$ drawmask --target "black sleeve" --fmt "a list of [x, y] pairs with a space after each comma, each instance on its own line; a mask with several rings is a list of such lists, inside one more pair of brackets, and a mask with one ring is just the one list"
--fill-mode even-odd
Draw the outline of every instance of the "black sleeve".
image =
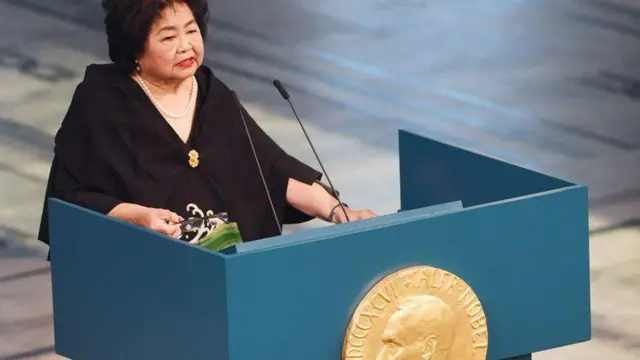
[[291, 224], [305, 222], [313, 219], [313, 217], [306, 214], [291, 206], [286, 199], [286, 194], [288, 182], [290, 178], [297, 180], [306, 184], [310, 185], [322, 178], [322, 173], [316, 170], [287, 153], [262, 129], [258, 125], [245, 109], [243, 109], [244, 114], [257, 154], [261, 161], [261, 165], [267, 177], [267, 181], [271, 196], [282, 223]]
[[54, 155], [46, 190], [39, 235], [41, 241], [49, 244], [47, 202], [49, 198], [56, 198], [105, 214], [122, 202], [118, 184], [122, 181], [122, 168], [127, 166], [125, 147], [117, 132], [115, 124], [108, 124], [111, 119], [107, 116], [110, 112], [104, 110], [104, 105], [100, 101], [100, 95], [81, 84], [77, 87], [69, 108], [55, 139]]

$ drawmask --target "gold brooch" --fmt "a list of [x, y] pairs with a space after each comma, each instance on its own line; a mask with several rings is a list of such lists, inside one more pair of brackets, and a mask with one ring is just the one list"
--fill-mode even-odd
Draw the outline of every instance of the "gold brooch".
[[199, 154], [196, 150], [192, 150], [188, 153], [189, 159], [189, 164], [192, 168], [196, 168], [199, 164]]

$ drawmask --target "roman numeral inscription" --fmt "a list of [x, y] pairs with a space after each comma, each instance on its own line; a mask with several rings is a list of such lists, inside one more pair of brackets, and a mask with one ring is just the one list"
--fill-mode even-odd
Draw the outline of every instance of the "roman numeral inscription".
[[367, 297], [367, 301], [362, 303], [363, 309], [355, 318], [354, 326], [350, 329], [347, 343], [349, 346], [345, 353], [345, 359], [362, 359], [364, 355], [363, 347], [365, 346], [367, 337], [370, 331], [381, 318], [397, 297], [393, 284], [389, 283], [381, 288], [374, 291]]

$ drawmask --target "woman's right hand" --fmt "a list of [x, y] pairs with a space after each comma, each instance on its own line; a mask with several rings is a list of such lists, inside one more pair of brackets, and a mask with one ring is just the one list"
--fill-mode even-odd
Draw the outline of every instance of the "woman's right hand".
[[175, 213], [165, 209], [161, 209], [142, 206], [137, 204], [121, 203], [111, 210], [108, 215], [142, 226], [146, 228], [178, 239], [181, 235], [179, 223], [185, 220]]
[[178, 239], [181, 235], [180, 227], [178, 224], [185, 220], [175, 213], [165, 209], [151, 208], [145, 208], [141, 213], [138, 224], [149, 229]]

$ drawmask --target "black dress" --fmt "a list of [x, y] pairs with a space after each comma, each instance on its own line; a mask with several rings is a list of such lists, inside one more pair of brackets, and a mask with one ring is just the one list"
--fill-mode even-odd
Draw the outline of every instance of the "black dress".
[[[218, 79], [209, 68], [203, 66], [196, 73], [199, 89], [196, 111], [190, 137], [186, 143], [182, 141], [133, 79], [122, 73], [113, 64], [88, 66], [83, 82], [78, 85], [67, 113], [55, 138], [55, 154], [47, 187], [39, 237], [42, 242], [49, 243], [46, 199], [53, 197], [105, 214], [122, 202], [172, 210], [186, 219], [218, 212], [227, 212], [231, 221], [237, 222], [244, 242], [281, 234], [276, 224], [244, 125], [229, 88]], [[280, 224], [307, 222], [311, 217], [291, 207], [286, 200], [286, 190], [289, 177], [310, 184], [322, 177], [320, 173], [289, 155], [270, 138], [243, 109], [249, 129], [278, 217]], [[198, 163], [196, 167], [191, 166], [189, 153], [193, 150], [198, 153]], [[183, 240], [192, 240], [193, 234], [185, 234]]]

